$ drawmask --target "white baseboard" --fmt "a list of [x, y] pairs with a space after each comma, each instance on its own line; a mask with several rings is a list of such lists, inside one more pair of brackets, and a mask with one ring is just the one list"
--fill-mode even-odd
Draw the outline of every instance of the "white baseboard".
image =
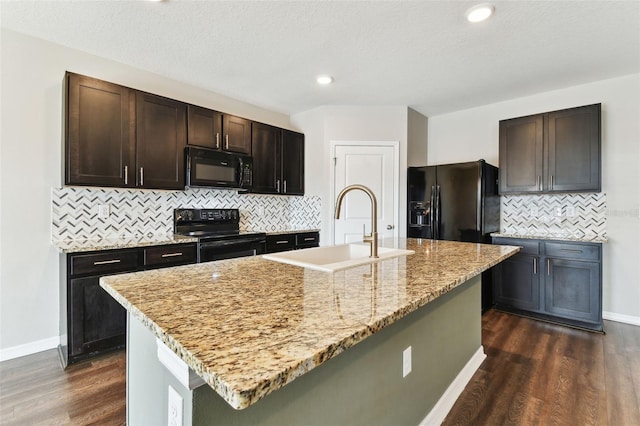
[[456, 401], [486, 357], [481, 345], [452, 382], [427, 416], [420, 422], [420, 426], [433, 426], [440, 425], [444, 420]]
[[611, 312], [603, 311], [602, 315], [604, 319], [633, 325], [640, 326], [640, 317], [622, 314]]
[[55, 348], [60, 344], [60, 336], [55, 336], [49, 338], [21, 345], [19, 345], [0, 350], [0, 362], [36, 353]]

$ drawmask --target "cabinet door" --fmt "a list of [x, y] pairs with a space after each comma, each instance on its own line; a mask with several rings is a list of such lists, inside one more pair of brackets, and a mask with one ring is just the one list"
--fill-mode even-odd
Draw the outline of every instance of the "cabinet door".
[[499, 177], [501, 194], [511, 193], [538, 192], [542, 190], [543, 167], [543, 114], [500, 121], [499, 128]]
[[600, 155], [600, 104], [597, 104], [548, 113], [547, 124], [547, 145], [545, 149], [548, 157], [548, 166], [545, 179], [547, 191], [592, 191], [599, 192], [601, 188]]
[[70, 280], [70, 304], [68, 315], [70, 328], [69, 333], [69, 353], [72, 357], [106, 349], [120, 347], [125, 344], [126, 324], [126, 310], [99, 286], [99, 276], [88, 277]]
[[253, 181], [252, 192], [263, 193], [280, 193], [281, 189], [281, 140], [281, 130], [275, 127], [259, 123], [253, 123], [252, 136], [253, 166]]
[[220, 112], [192, 105], [188, 105], [188, 123], [187, 144], [215, 149], [221, 149], [222, 127], [222, 115]]
[[518, 253], [497, 265], [494, 269], [493, 273], [494, 289], [494, 302], [498, 305], [531, 311], [539, 311], [540, 307], [540, 270], [539, 257]]
[[243, 118], [225, 114], [223, 117], [223, 129], [224, 135], [223, 146], [223, 150], [251, 155], [252, 151], [251, 126], [251, 121]]
[[287, 130], [282, 130], [282, 193], [292, 195], [304, 195], [304, 135], [299, 133], [294, 132]]
[[186, 104], [169, 99], [141, 92], [136, 93], [137, 164], [137, 182], [139, 187], [165, 189], [184, 189], [185, 184], [184, 167], [184, 149], [186, 142]]
[[135, 110], [134, 106], [135, 98], [134, 92], [128, 88], [68, 72], [65, 78], [66, 89], [65, 94], [65, 185], [78, 185], [113, 186], [119, 187], [135, 186], [134, 155], [135, 137], [134, 118]]
[[600, 267], [599, 262], [588, 262], [551, 258], [547, 258], [546, 263], [545, 294], [545, 311], [550, 314], [577, 320], [597, 323], [601, 322], [601, 300]]

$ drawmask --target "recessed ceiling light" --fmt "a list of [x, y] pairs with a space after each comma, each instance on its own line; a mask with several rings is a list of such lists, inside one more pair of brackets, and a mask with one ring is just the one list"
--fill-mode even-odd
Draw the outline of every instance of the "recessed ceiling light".
[[321, 75], [317, 77], [317, 83], [321, 85], [327, 85], [333, 82], [333, 77], [332, 77], [328, 75]]
[[472, 7], [466, 11], [465, 15], [468, 21], [475, 23], [483, 21], [487, 19], [494, 13], [495, 7], [488, 3], [483, 3], [485, 4], [480, 4]]

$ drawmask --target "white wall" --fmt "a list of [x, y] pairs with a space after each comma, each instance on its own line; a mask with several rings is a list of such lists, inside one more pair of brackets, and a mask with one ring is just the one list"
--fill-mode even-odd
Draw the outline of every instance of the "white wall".
[[333, 219], [333, 213], [329, 207], [332, 203], [330, 172], [333, 164], [330, 160], [330, 141], [399, 141], [400, 151], [399, 177], [400, 189], [398, 210], [398, 235], [402, 236], [406, 235], [406, 180], [408, 108], [404, 106], [383, 106], [379, 107], [359, 106], [326, 106], [291, 116], [291, 122], [305, 133], [305, 164], [306, 184], [305, 193], [322, 197], [322, 219], [321, 244], [326, 245], [332, 241], [329, 224]]
[[51, 244], [51, 188], [62, 184], [61, 156], [62, 152], [62, 80], [66, 70], [98, 78], [282, 127], [292, 129], [288, 116], [272, 112], [118, 63], [13, 32], [1, 30], [1, 73], [0, 194], [0, 359], [56, 346], [58, 341], [59, 292], [59, 254]]
[[427, 165], [428, 157], [428, 147], [427, 143], [428, 135], [428, 120], [425, 116], [410, 108], [408, 110], [408, 138], [407, 161], [407, 167], [419, 166], [423, 166]]
[[492, 164], [498, 165], [498, 120], [595, 103], [602, 103], [602, 190], [607, 196], [607, 227], [609, 242], [604, 245], [603, 290], [603, 310], [610, 316], [629, 316], [628, 320], [640, 323], [640, 97], [640, 73], [545, 93], [429, 118], [428, 139], [428, 154], [429, 164], [436, 164], [472, 160], [483, 158]]

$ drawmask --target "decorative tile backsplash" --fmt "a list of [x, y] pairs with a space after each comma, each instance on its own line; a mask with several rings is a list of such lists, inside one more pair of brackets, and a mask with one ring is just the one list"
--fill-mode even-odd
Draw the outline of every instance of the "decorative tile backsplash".
[[606, 239], [606, 193], [571, 193], [569, 194], [518, 195], [501, 196], [501, 233], [507, 234], [578, 238], [593, 239], [597, 237]]
[[[173, 209], [178, 208], [239, 208], [241, 217], [240, 226], [241, 230], [276, 231], [290, 229], [319, 229], [321, 225], [321, 197], [296, 196], [242, 195], [233, 190], [191, 189], [184, 191], [164, 191], [97, 188], [66, 187], [52, 189], [52, 241], [110, 238], [121, 238], [168, 234], [173, 232]], [[107, 206], [110, 211], [107, 218], [98, 217], [99, 205]]]

